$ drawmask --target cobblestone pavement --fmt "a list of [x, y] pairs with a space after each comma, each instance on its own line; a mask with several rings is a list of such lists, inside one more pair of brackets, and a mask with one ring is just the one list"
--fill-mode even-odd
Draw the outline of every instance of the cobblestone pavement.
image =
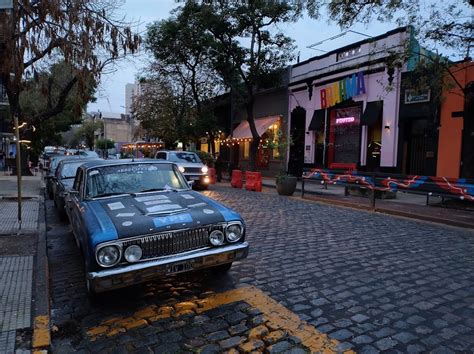
[[[262, 309], [244, 301], [236, 302], [211, 310], [158, 319], [161, 309], [185, 302], [198, 303], [223, 292], [253, 286], [306, 321], [318, 331], [337, 341], [336, 350], [352, 349], [362, 353], [385, 351], [413, 353], [431, 351], [436, 353], [471, 352], [474, 344], [474, 235], [471, 231], [314, 203], [294, 198], [280, 197], [273, 193], [255, 193], [222, 188], [216, 188], [205, 193], [241, 212], [248, 225], [249, 258], [233, 266], [228, 275], [218, 278], [207, 272], [176, 276], [116, 291], [94, 302], [88, 301], [83, 283], [82, 264], [67, 225], [57, 222], [52, 203], [48, 200], [48, 241], [52, 291], [53, 346], [55, 352], [108, 350], [118, 352], [122, 351], [153, 352], [196, 351], [211, 352], [225, 350], [222, 342], [234, 337], [243, 337], [228, 347], [243, 351], [242, 345], [250, 341], [250, 332], [262, 324], [269, 331], [279, 331], [266, 322], [250, 324]], [[308, 349], [298, 340], [284, 332], [281, 341], [295, 350]], [[230, 331], [238, 323], [248, 327], [242, 334]], [[234, 323], [226, 321], [226, 316], [240, 313], [241, 319]], [[267, 350], [270, 344], [262, 333], [252, 338], [262, 341]], [[210, 334], [206, 329], [215, 323], [222, 323], [222, 328], [213, 328]], [[123, 326], [106, 326], [124, 319]], [[202, 315], [205, 320], [198, 326]]]

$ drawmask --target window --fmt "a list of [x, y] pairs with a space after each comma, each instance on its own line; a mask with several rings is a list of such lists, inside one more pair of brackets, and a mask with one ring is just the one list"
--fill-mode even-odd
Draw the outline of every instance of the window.
[[161, 159], [166, 160], [166, 153], [164, 152], [158, 152], [156, 155], [156, 159]]
[[330, 151], [328, 159], [330, 163], [357, 163], [358, 161], [360, 146], [360, 123], [361, 107], [350, 107], [348, 108], [336, 109], [331, 111], [330, 125], [329, 144]]
[[248, 141], [244, 141], [243, 148], [243, 157], [244, 159], [248, 159], [250, 155], [249, 150], [250, 152], [250, 142]]
[[341, 61], [349, 58], [354, 57], [360, 54], [361, 52], [361, 48], [360, 46], [358, 47], [349, 49], [338, 53], [337, 56], [337, 61]]

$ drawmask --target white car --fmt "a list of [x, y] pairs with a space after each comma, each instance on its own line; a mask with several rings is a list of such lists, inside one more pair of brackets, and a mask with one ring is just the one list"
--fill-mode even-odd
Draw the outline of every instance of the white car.
[[184, 175], [188, 181], [194, 181], [193, 187], [200, 189], [207, 189], [210, 182], [210, 179], [208, 173], [208, 168], [200, 159], [196, 153], [187, 151], [167, 151], [161, 150], [156, 153], [155, 158], [169, 161], [173, 162], [177, 165], [179, 169]]

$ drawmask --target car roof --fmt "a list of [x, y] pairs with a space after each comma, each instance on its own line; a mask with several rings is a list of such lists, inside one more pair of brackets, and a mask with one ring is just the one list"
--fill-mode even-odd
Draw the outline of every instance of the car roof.
[[[93, 159], [82, 156], [76, 156], [72, 158], [67, 158], [60, 161], [60, 164], [65, 164], [81, 162], [87, 162], [92, 160]], [[96, 160], [100, 160], [102, 159], [98, 159]]]
[[155, 163], [166, 164], [173, 164], [173, 162], [157, 159], [119, 159], [105, 160], [93, 159], [95, 160], [88, 159], [82, 166], [83, 168], [88, 169], [102, 166], [125, 165], [135, 164], [142, 163], [140, 164], [147, 163], [152, 163], [157, 164]]

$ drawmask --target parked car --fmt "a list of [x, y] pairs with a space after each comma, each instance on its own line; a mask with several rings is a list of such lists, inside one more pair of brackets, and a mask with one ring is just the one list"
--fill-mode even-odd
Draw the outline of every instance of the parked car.
[[70, 156], [66, 159], [63, 159], [59, 162], [57, 167], [53, 178], [51, 178], [53, 186], [52, 188], [53, 194], [54, 204], [58, 211], [58, 214], [61, 220], [66, 220], [67, 215], [65, 209], [65, 197], [69, 192], [72, 188], [74, 180], [78, 167], [90, 159], [79, 158], [80, 156], [71, 159]]
[[50, 199], [53, 199], [54, 195], [53, 194], [53, 188], [54, 182], [53, 178], [55, 175], [56, 169], [60, 161], [71, 158], [71, 156], [63, 155], [64, 154], [60, 155], [55, 155], [50, 157], [48, 167], [43, 168], [44, 174], [44, 178], [48, 195]]
[[50, 162], [48, 167], [44, 169], [44, 176], [46, 187], [47, 192], [50, 199], [54, 199], [54, 186], [55, 182], [54, 179], [56, 172], [58, 166], [61, 161], [66, 160], [71, 160], [84, 159], [85, 157], [77, 155], [55, 155], [50, 158]]
[[210, 268], [217, 272], [225, 272], [231, 268], [232, 262], [245, 258], [248, 253], [248, 244], [245, 240], [245, 223], [239, 214], [213, 200], [193, 191], [175, 163], [151, 160], [95, 160], [86, 162], [79, 167], [74, 181], [73, 188], [68, 195], [66, 208], [76, 242], [84, 255], [86, 284], [89, 293], [102, 292], [146, 281], [161, 276]]
[[188, 181], [194, 181], [193, 186], [197, 189], [207, 189], [210, 182], [210, 179], [208, 173], [208, 167], [202, 162], [197, 154], [193, 152], [183, 151], [167, 151], [161, 150], [156, 153], [155, 158], [169, 161], [173, 162], [178, 165], [179, 169], [184, 175]]

